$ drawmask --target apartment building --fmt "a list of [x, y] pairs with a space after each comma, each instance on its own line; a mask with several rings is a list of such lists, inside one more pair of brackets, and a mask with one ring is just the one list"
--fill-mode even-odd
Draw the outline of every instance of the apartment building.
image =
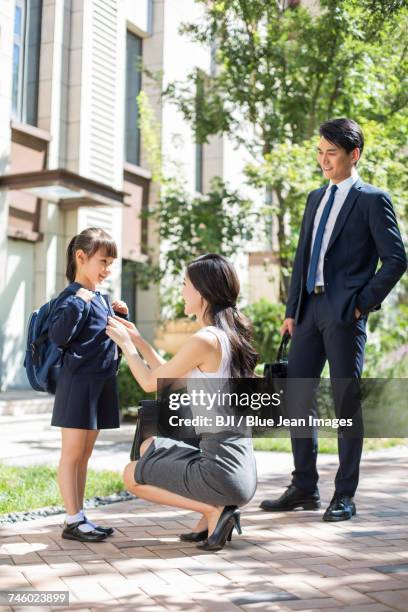
[[[129, 304], [131, 315], [146, 336], [153, 340], [158, 316], [157, 287], [145, 292], [138, 287], [133, 263], [144, 259], [151, 248], [158, 257], [159, 247], [153, 226], [140, 218], [140, 213], [154, 202], [160, 187], [152, 181], [147, 152], [139, 131], [137, 96], [141, 89], [145, 91], [160, 126], [162, 151], [165, 158], [177, 161], [191, 190], [205, 192], [212, 177], [221, 176], [233, 186], [241, 184], [243, 159], [224, 136], [202, 146], [197, 145], [191, 128], [169, 102], [163, 103], [160, 93], [169, 81], [181, 80], [195, 67], [209, 73], [213, 68], [211, 49], [195, 45], [178, 34], [180, 23], [200, 19], [200, 6], [191, 0], [4, 0], [0, 4], [0, 390], [28, 388], [23, 365], [27, 324], [30, 312], [58, 293], [65, 285], [65, 250], [71, 237], [88, 226], [101, 226], [113, 234], [121, 253], [106, 288], [114, 298], [121, 296]], [[159, 77], [154, 80], [146, 78], [141, 65]]]

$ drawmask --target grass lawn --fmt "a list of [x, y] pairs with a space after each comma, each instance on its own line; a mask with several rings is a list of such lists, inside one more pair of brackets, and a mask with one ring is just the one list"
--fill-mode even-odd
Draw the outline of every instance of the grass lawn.
[[[47, 506], [62, 505], [62, 501], [56, 481], [57, 476], [56, 468], [44, 466], [17, 467], [0, 464], [0, 514], [5, 514], [10, 512], [27, 511]], [[89, 470], [85, 498], [108, 495], [113, 493], [123, 491], [123, 483], [120, 473], [111, 471], [97, 471]]]
[[[291, 452], [291, 443], [289, 438], [280, 438], [262, 438], [254, 439], [254, 450], [268, 451]], [[364, 440], [364, 450], [376, 450], [393, 447], [400, 445], [408, 445], [408, 439], [402, 438], [368, 438]], [[319, 446], [319, 452], [326, 454], [337, 454], [337, 439], [320, 437], [318, 442]]]

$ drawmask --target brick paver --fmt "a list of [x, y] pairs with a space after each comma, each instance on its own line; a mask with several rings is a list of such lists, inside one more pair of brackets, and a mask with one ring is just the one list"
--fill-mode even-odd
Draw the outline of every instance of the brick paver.
[[[70, 590], [70, 610], [128, 609], [141, 611], [180, 610], [199, 611], [270, 610], [283, 612], [316, 610], [361, 612], [408, 611], [408, 525], [407, 494], [408, 453], [404, 450], [398, 460], [388, 460], [386, 455], [368, 457], [363, 461], [359, 492], [356, 499], [358, 514], [353, 520], [335, 524], [323, 523], [320, 512], [264, 513], [257, 507], [261, 499], [279, 494], [286, 483], [287, 472], [280, 473], [279, 465], [272, 466], [270, 474], [262, 473], [256, 497], [242, 512], [243, 535], [233, 537], [232, 543], [219, 553], [206, 553], [187, 543], [179, 541], [178, 534], [192, 526], [197, 518], [193, 513], [155, 505], [139, 500], [104, 507], [91, 513], [97, 520], [115, 527], [115, 535], [101, 544], [83, 544], [60, 539], [61, 515], [0, 528], [0, 588]], [[324, 507], [330, 501], [335, 465], [333, 461], [322, 468], [320, 488]]]

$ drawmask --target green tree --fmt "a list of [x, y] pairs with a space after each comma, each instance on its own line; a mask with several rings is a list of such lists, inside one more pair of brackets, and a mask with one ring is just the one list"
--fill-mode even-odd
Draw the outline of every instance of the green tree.
[[[407, 14], [406, 3], [390, 0], [379, 3], [371, 0], [321, 0], [319, 14], [314, 14], [299, 2], [276, 2], [261, 0], [196, 0], [205, 9], [202, 23], [185, 24], [181, 30], [196, 41], [216, 48], [217, 73], [206, 77], [194, 70], [184, 84], [172, 83], [167, 90], [189, 119], [193, 121], [201, 141], [222, 130], [248, 144], [248, 134], [236, 129], [244, 122], [253, 128], [252, 150], [270, 153], [276, 143], [280, 143], [288, 138], [293, 142], [301, 142], [314, 134], [319, 123], [332, 115], [349, 111], [358, 119], [386, 119], [405, 108], [408, 100], [406, 75], [407, 59]], [[196, 104], [197, 83], [201, 79], [201, 105]]]
[[179, 296], [183, 270], [188, 262], [202, 254], [209, 252], [216, 252], [228, 257], [235, 255], [252, 238], [260, 212], [254, 211], [250, 200], [241, 197], [237, 190], [232, 190], [219, 178], [214, 178], [207, 193], [191, 195], [183, 181], [183, 169], [171, 159], [163, 159], [160, 146], [160, 127], [155, 119], [147, 97], [142, 91], [138, 98], [140, 118], [140, 126], [154, 180], [160, 183], [160, 194], [156, 203], [144, 215], [156, 221], [156, 230], [161, 246], [160, 260], [159, 265], [150, 260], [145, 263], [135, 263], [134, 267], [139, 285], [145, 288], [150, 284], [164, 280], [162, 291], [163, 296], [162, 305], [167, 307], [169, 316], [183, 316], [184, 309], [181, 305]]
[[[185, 81], [170, 84], [165, 93], [192, 123], [199, 142], [206, 142], [211, 134], [225, 132], [251, 152], [254, 160], [248, 175], [259, 187], [263, 176], [266, 191], [275, 195], [273, 206], [277, 225], [278, 247], [282, 273], [281, 294], [286, 298], [287, 282], [295, 240], [287, 240], [288, 231], [299, 218], [297, 189], [285, 188], [285, 178], [279, 165], [280, 155], [286, 149], [293, 162], [299, 157], [297, 169], [301, 175], [305, 172], [300, 154], [303, 147], [309, 148], [311, 139], [321, 121], [333, 116], [348, 115], [363, 123], [369, 121], [389, 126], [394, 142], [405, 143], [408, 130], [406, 111], [408, 97], [407, 68], [407, 33], [408, 11], [405, 2], [397, 0], [321, 0], [319, 13], [313, 12], [298, 1], [282, 2], [267, 0], [196, 0], [203, 8], [203, 22], [184, 24], [182, 31], [194, 41], [212, 46], [215, 50], [216, 72], [208, 77], [194, 70]], [[313, 167], [303, 191], [318, 178]], [[201, 93], [199, 106], [195, 92], [198, 88]], [[293, 216], [292, 224], [287, 218]]]
[[281, 297], [285, 298], [285, 291], [288, 284], [291, 267], [298, 240], [305, 199], [305, 194], [318, 187], [321, 182], [321, 175], [314, 160], [315, 156], [315, 143], [311, 139], [299, 144], [285, 142], [276, 145], [271, 153], [266, 154], [262, 164], [247, 164], [246, 173], [251, 184], [260, 187], [267, 185], [272, 186], [275, 197], [272, 202], [271, 211], [276, 218], [281, 219], [278, 225], [278, 233], [281, 281]]
[[176, 184], [168, 183], [157, 204], [152, 210], [150, 214], [158, 220], [158, 233], [162, 247], [162, 273], [167, 281], [163, 286], [164, 296], [163, 305], [170, 309], [169, 316], [183, 316], [184, 310], [180, 301], [180, 289], [183, 271], [189, 261], [205, 253], [214, 252], [230, 257], [240, 251], [245, 243], [251, 240], [258, 215], [254, 212], [250, 201], [242, 198], [236, 191], [230, 189], [219, 179], [214, 179], [207, 194], [192, 196], [183, 188]]
[[253, 233], [250, 227], [256, 224], [256, 213], [251, 212], [251, 201], [242, 199], [236, 191], [229, 190], [221, 180], [215, 178], [208, 193], [204, 195], [190, 196], [186, 191], [176, 188], [172, 190], [168, 188], [158, 204], [158, 212], [160, 220], [159, 235], [164, 244], [166, 259], [166, 270], [173, 276], [178, 276], [182, 271], [186, 263], [198, 256], [207, 252], [218, 252], [228, 257], [233, 256], [243, 243], [251, 239]]

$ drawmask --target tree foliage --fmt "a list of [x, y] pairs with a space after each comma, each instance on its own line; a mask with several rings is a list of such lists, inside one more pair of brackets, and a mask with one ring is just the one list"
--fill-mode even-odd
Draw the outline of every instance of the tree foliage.
[[321, 121], [339, 113], [352, 115], [357, 119], [387, 120], [406, 106], [408, 98], [407, 75], [407, 12], [403, 2], [393, 0], [378, 2], [374, 0], [320, 0], [321, 11], [316, 15], [300, 3], [288, 8], [285, 2], [258, 0], [196, 0], [203, 6], [204, 16], [201, 23], [184, 24], [182, 31], [193, 40], [215, 47], [217, 71], [203, 80], [204, 93], [201, 106], [197, 107], [195, 93], [199, 76], [194, 70], [184, 83], [172, 83], [166, 92], [179, 106], [187, 118], [194, 122], [201, 141], [220, 131], [227, 131], [239, 139], [243, 132], [236, 128], [246, 122], [253, 130], [252, 148], [269, 154], [275, 144], [288, 139], [292, 142], [300, 142], [312, 136]]
[[165, 266], [168, 273], [175, 277], [181, 273], [187, 263], [196, 257], [207, 252], [217, 252], [228, 257], [233, 256], [243, 243], [251, 239], [253, 232], [251, 228], [256, 225], [257, 214], [252, 211], [251, 201], [242, 199], [236, 191], [228, 189], [226, 185], [219, 179], [215, 179], [208, 193], [204, 195], [191, 196], [184, 190], [177, 188], [167, 189], [160, 199], [157, 209], [153, 214], [157, 213], [160, 221], [159, 234], [165, 250]]
[[[201, 23], [185, 23], [181, 31], [194, 41], [206, 44], [214, 49], [216, 68], [210, 76], [193, 71], [184, 82], [171, 82], [165, 93], [192, 124], [199, 141], [206, 142], [210, 135], [223, 132], [250, 151], [254, 160], [248, 169], [249, 181], [274, 193], [273, 206], [277, 225], [278, 247], [282, 271], [282, 296], [284, 300], [295, 240], [291, 231], [299, 221], [301, 204], [309, 187], [317, 184], [319, 176], [311, 155], [311, 140], [321, 122], [333, 116], [350, 116], [375, 132], [375, 126], [381, 126], [380, 145], [374, 147], [380, 158], [390, 167], [380, 149], [386, 143], [399, 148], [406, 143], [408, 134], [407, 106], [408, 98], [407, 64], [408, 60], [408, 12], [406, 2], [396, 0], [320, 0], [320, 11], [313, 11], [299, 2], [263, 0], [196, 0], [204, 8]], [[201, 93], [199, 105], [196, 95], [198, 85]]]
[[154, 263], [151, 256], [146, 262], [138, 262], [133, 265], [139, 287], [146, 288], [151, 284], [164, 280], [162, 305], [166, 307], [169, 315], [183, 316], [184, 309], [180, 305], [178, 284], [181, 286], [183, 272], [188, 262], [204, 253], [215, 252], [231, 257], [241, 250], [244, 245], [252, 239], [259, 215], [253, 208], [249, 200], [241, 197], [237, 190], [230, 189], [220, 178], [215, 178], [211, 183], [209, 191], [205, 194], [191, 194], [184, 183], [182, 167], [172, 159], [164, 159], [161, 153], [160, 140], [160, 126], [155, 118], [147, 97], [142, 90], [138, 97], [140, 119], [139, 123], [146, 152], [154, 180], [160, 182], [160, 193], [155, 204], [141, 215], [155, 221], [157, 236], [160, 241], [161, 248], [159, 264]]

